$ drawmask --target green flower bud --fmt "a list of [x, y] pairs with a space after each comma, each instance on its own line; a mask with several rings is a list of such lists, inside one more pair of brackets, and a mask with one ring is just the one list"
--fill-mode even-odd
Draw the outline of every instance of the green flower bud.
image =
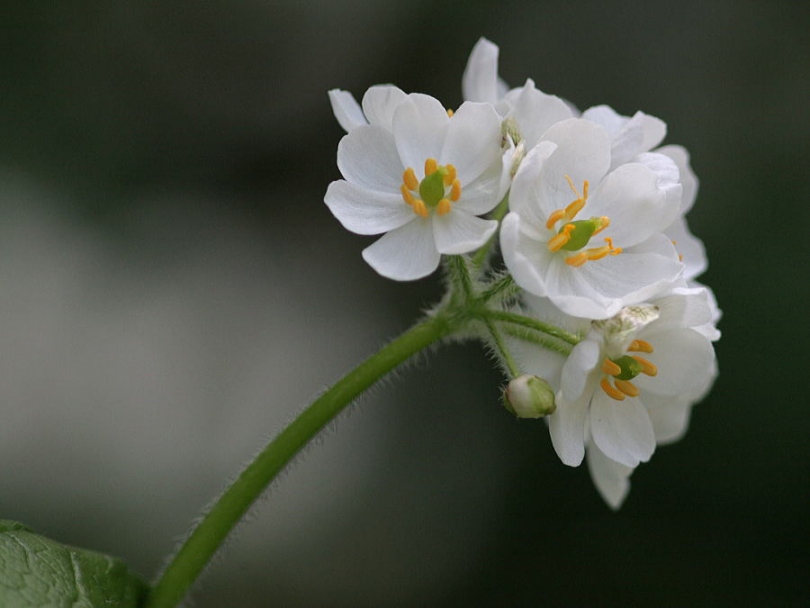
[[555, 413], [556, 408], [554, 392], [548, 382], [536, 376], [528, 375], [522, 375], [510, 381], [503, 394], [503, 403], [505, 408], [519, 418], [538, 418]]

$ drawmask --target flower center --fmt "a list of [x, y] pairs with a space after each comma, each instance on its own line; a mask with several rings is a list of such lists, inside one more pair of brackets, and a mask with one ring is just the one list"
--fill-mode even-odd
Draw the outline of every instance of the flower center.
[[450, 212], [453, 202], [457, 202], [461, 195], [461, 185], [456, 175], [456, 168], [451, 164], [439, 166], [435, 158], [429, 158], [425, 160], [424, 171], [425, 177], [419, 182], [413, 168], [409, 167], [403, 172], [403, 182], [400, 187], [404, 201], [413, 208], [414, 213], [425, 218], [430, 215], [431, 210], [435, 209], [439, 215], [444, 215]]
[[[623, 250], [613, 246], [612, 240], [607, 236], [604, 240], [607, 245], [584, 249], [592, 237], [608, 227], [610, 223], [609, 217], [604, 216], [581, 220], [573, 220], [587, 203], [589, 183], [586, 179], [583, 183], [583, 192], [581, 196], [569, 176], [565, 175], [567, 182], [577, 198], [563, 209], [555, 210], [549, 217], [545, 226], [556, 233], [547, 243], [548, 251], [555, 252], [562, 250], [578, 253], [566, 257], [565, 262], [571, 266], [578, 267], [589, 261], [598, 260], [610, 255], [618, 255]], [[562, 222], [561, 227], [557, 227], [558, 222]]]
[[[602, 365], [601, 370], [605, 375], [600, 382], [600, 386], [606, 394], [615, 400], [620, 401], [624, 400], [626, 396], [637, 397], [640, 392], [637, 386], [630, 381], [642, 373], [649, 376], [657, 375], [657, 367], [649, 361], [637, 355], [630, 355], [626, 354], [617, 358], [605, 358]], [[648, 342], [641, 340], [635, 340], [627, 347], [627, 352], [635, 352], [652, 353], [654, 349]]]

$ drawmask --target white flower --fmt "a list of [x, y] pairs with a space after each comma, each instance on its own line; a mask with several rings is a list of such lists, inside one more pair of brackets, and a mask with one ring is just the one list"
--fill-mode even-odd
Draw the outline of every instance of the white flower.
[[348, 130], [338, 146], [338, 166], [344, 178], [330, 184], [324, 199], [329, 209], [348, 230], [360, 234], [386, 234], [363, 251], [363, 257], [380, 275], [397, 280], [414, 280], [428, 275], [438, 268], [441, 254], [460, 254], [472, 251], [483, 245], [497, 229], [497, 222], [476, 217], [492, 210], [503, 197], [508, 187], [510, 154], [502, 151], [500, 120], [493, 108], [486, 104], [464, 103], [452, 117], [435, 98], [419, 94], [406, 95], [394, 87], [373, 87], [364, 97], [362, 114], [339, 92], [331, 92], [338, 121]]
[[557, 122], [573, 117], [574, 113], [570, 106], [558, 97], [544, 93], [536, 89], [533, 81], [529, 78], [523, 87], [509, 89], [505, 82], [498, 77], [498, 46], [486, 39], [481, 37], [474, 47], [469, 58], [462, 80], [462, 91], [465, 100], [489, 103], [493, 105], [504, 120], [505, 130], [510, 137], [511, 142], [520, 147], [518, 162], [522, 156], [522, 151], [528, 151], [538, 142], [547, 129]]
[[709, 294], [705, 289], [678, 287], [666, 295], [641, 305], [625, 308], [613, 318], [592, 322], [589, 335], [573, 349], [563, 367], [556, 411], [549, 419], [551, 439], [558, 456], [568, 466], [579, 466], [587, 451], [589, 470], [600, 493], [611, 506], [618, 508], [629, 489], [629, 475], [639, 463], [648, 461], [657, 445], [675, 441], [685, 434], [692, 405], [707, 393], [716, 374], [716, 360], [711, 342], [698, 328], [712, 321]]
[[393, 114], [397, 107], [407, 98], [407, 94], [397, 87], [390, 85], [376, 85], [369, 88], [362, 99], [362, 108], [349, 92], [338, 89], [329, 90], [328, 94], [333, 111], [340, 125], [348, 132], [357, 127], [369, 124], [381, 126], [390, 130], [392, 129]]
[[684, 264], [684, 277], [691, 280], [704, 272], [708, 265], [702, 242], [692, 234], [688, 227], [685, 215], [693, 205], [697, 194], [698, 180], [689, 163], [689, 154], [682, 146], [672, 145], [657, 147], [665, 137], [667, 129], [665, 123], [659, 119], [639, 111], [632, 117], [622, 116], [605, 104], [587, 109], [581, 117], [603, 126], [607, 131], [611, 139], [611, 167], [614, 168], [624, 163], [637, 161], [650, 151], [667, 156], [674, 161], [678, 169], [683, 189], [680, 214], [664, 232], [673, 241]]
[[670, 288], [684, 270], [673, 245], [663, 231], [673, 223], [680, 211], [682, 189], [676, 164], [666, 155], [647, 153], [611, 171], [611, 139], [603, 127], [585, 119], [568, 119], [550, 127], [539, 143], [527, 155], [514, 178], [510, 194], [510, 212], [502, 222], [501, 245], [505, 262], [518, 285], [534, 295], [550, 298], [565, 314], [592, 319], [602, 319], [614, 315], [624, 306], [643, 301]]

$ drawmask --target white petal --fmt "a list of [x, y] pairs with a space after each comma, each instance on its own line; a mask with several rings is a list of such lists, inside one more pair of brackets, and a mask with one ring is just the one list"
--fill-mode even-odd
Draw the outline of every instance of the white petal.
[[364, 113], [370, 123], [392, 130], [392, 126], [393, 116], [396, 109], [407, 97], [406, 93], [397, 87], [390, 85], [375, 85], [368, 89], [363, 98], [362, 104]]
[[636, 383], [642, 391], [648, 391], [665, 396], [682, 396], [694, 399], [705, 392], [713, 379], [713, 363], [715, 356], [711, 342], [703, 335], [690, 329], [675, 329], [656, 332], [654, 323], [638, 333], [638, 337], [653, 344], [654, 352], [644, 356], [657, 366], [658, 372], [654, 378], [642, 375], [636, 378]]
[[585, 450], [585, 421], [588, 408], [586, 399], [571, 403], [566, 402], [558, 394], [557, 399], [557, 409], [554, 414], [548, 417], [550, 434], [554, 449], [563, 463], [569, 466], [579, 466], [584, 458]]
[[552, 254], [548, 251], [544, 242], [539, 242], [527, 236], [521, 228], [521, 217], [514, 213], [510, 213], [502, 220], [500, 245], [505, 263], [517, 284], [534, 295], [541, 296], [546, 296], [546, 280], [545, 276], [552, 259]]
[[368, 125], [355, 128], [342, 138], [339, 144], [337, 161], [338, 167], [346, 180], [357, 185], [373, 190], [392, 194], [399, 193], [404, 169], [398, 155], [393, 136], [389, 131], [377, 126]]
[[500, 159], [491, 165], [488, 169], [472, 182], [462, 183], [462, 194], [455, 206], [473, 215], [481, 215], [494, 209], [507, 193], [510, 183], [510, 169], [512, 161], [512, 150], [506, 150]]
[[415, 280], [429, 275], [438, 268], [440, 256], [435, 246], [430, 220], [417, 216], [413, 221], [386, 234], [364, 250], [362, 254], [367, 263], [382, 276], [399, 281]]
[[372, 191], [339, 179], [331, 183], [327, 190], [324, 200], [330, 210], [346, 229], [358, 234], [370, 235], [389, 231], [402, 226], [414, 218], [414, 212], [403, 200], [400, 194], [391, 194]]
[[577, 268], [564, 263], [561, 256], [555, 256], [554, 262], [549, 265], [545, 280], [546, 295], [567, 314], [594, 319], [603, 319], [615, 315], [623, 306], [639, 303], [667, 289], [679, 276], [683, 266], [675, 259], [672, 245], [661, 234], [643, 244], [627, 250], [616, 256], [608, 256], [600, 260], [590, 261]]
[[557, 97], [546, 94], [536, 89], [533, 81], [529, 78], [523, 87], [510, 91], [504, 99], [511, 107], [509, 114], [516, 121], [527, 150], [533, 147], [553, 124], [570, 118], [574, 115], [567, 104]]
[[[583, 212], [589, 216], [607, 216], [610, 220], [610, 224], [602, 234], [606, 237], [612, 238], [615, 246], [625, 248], [644, 241], [654, 234], [662, 232], [672, 223], [678, 214], [680, 205], [680, 190], [676, 199], [668, 199], [671, 189], [666, 190], [659, 186], [658, 176], [649, 168], [639, 163], [629, 163], [621, 166], [607, 175], [590, 198]], [[657, 156], [662, 159], [667, 158], [662, 155]], [[675, 169], [674, 164], [670, 161], [671, 167]]]
[[480, 219], [461, 210], [453, 209], [443, 216], [434, 215], [432, 219], [433, 223], [433, 231], [436, 247], [439, 253], [456, 255], [471, 252], [485, 244], [498, 228], [498, 221]]
[[566, 361], [561, 378], [561, 391], [566, 400], [570, 402], [576, 401], [583, 397], [586, 387], [595, 383], [588, 382], [590, 373], [600, 364], [601, 346], [593, 340], [588, 339], [581, 342], [573, 348]]
[[659, 315], [654, 328], [657, 333], [665, 329], [688, 328], [712, 322], [712, 310], [710, 304], [710, 293], [706, 287], [679, 287], [673, 289], [665, 295], [657, 298], [652, 302], [659, 310]]
[[686, 219], [682, 217], [678, 217], [665, 231], [666, 236], [674, 243], [677, 251], [681, 257], [684, 264], [684, 279], [691, 280], [702, 274], [708, 268], [708, 261], [702, 241], [693, 235], [689, 229]]
[[622, 129], [630, 119], [619, 114], [609, 106], [605, 105], [600, 105], [589, 108], [582, 113], [582, 118], [596, 123], [604, 127], [612, 139], [616, 138]]
[[644, 404], [648, 411], [651, 420], [658, 446], [679, 440], [685, 433], [687, 429], [691, 412], [691, 401], [680, 397], [665, 397], [651, 394], [647, 392], [644, 396]]
[[675, 145], [668, 145], [655, 150], [655, 152], [669, 156], [675, 163], [678, 168], [683, 189], [681, 211], [682, 214], [687, 213], [693, 205], [696, 198], [699, 183], [695, 174], [690, 165], [688, 152], [681, 146]]
[[640, 119], [642, 123], [644, 136], [642, 147], [643, 151], [647, 151], [651, 150], [660, 144], [666, 136], [667, 130], [667, 126], [665, 122], [658, 118], [639, 111], [634, 115], [633, 120]]
[[423, 176], [424, 163], [427, 158], [439, 159], [450, 120], [445, 109], [438, 100], [426, 95], [412, 94], [395, 109], [392, 125], [397, 148], [403, 167], [412, 167], [418, 176]]
[[562, 208], [576, 198], [564, 176], [568, 175], [581, 195], [584, 181], [588, 180], [592, 188], [599, 183], [610, 167], [610, 139], [604, 128], [590, 121], [573, 118], [556, 123], [547, 130], [543, 136], [543, 140], [556, 143], [558, 147], [545, 163], [543, 170], [543, 181], [553, 208]]
[[484, 38], [480, 38], [473, 48], [464, 71], [462, 79], [462, 89], [464, 100], [469, 101], [494, 103], [501, 95], [500, 91], [506, 86], [499, 83], [498, 74], [498, 46]]
[[513, 179], [510, 192], [509, 203], [510, 210], [519, 214], [523, 220], [540, 229], [546, 230], [545, 223], [551, 213], [558, 208], [556, 198], [550, 201], [546, 197], [546, 189], [542, 186], [543, 168], [548, 159], [557, 148], [557, 143], [542, 141], [527, 153]]
[[651, 422], [646, 410], [638, 398], [629, 397], [622, 401], [616, 401], [598, 388], [591, 402], [590, 415], [590, 427], [593, 441], [608, 458], [630, 467], [634, 467], [650, 458], [655, 449], [656, 442]]
[[440, 164], [452, 163], [457, 171], [457, 176], [462, 185], [473, 181], [495, 165], [500, 170], [502, 156], [500, 119], [491, 105], [466, 102], [460, 106], [450, 121], [441, 153], [437, 158]]
[[619, 509], [628, 494], [630, 487], [629, 477], [635, 469], [609, 459], [591, 440], [587, 448], [587, 463], [590, 474], [595, 486], [606, 503], [615, 510]]
[[348, 132], [359, 126], [368, 124], [366, 119], [360, 106], [354, 98], [349, 92], [338, 89], [332, 89], [328, 93], [333, 112], [336, 118], [343, 129]]

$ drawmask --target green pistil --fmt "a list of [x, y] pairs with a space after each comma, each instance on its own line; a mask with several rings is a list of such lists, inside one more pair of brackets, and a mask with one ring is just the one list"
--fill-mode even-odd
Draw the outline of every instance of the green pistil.
[[585, 220], [580, 220], [568, 222], [561, 228], [560, 232], [562, 232], [568, 224], [574, 225], [574, 229], [569, 232], [569, 240], [560, 248], [569, 251], [577, 251], [585, 247], [594, 233], [602, 227], [602, 219], [595, 217]]
[[638, 376], [643, 370], [643, 365], [630, 355], [625, 355], [616, 359], [610, 359], [622, 369], [620, 374], [613, 376], [619, 380], [631, 380]]
[[426, 176], [421, 182], [419, 186], [419, 191], [420, 197], [428, 207], [433, 208], [437, 206], [441, 199], [445, 198], [445, 190], [444, 177], [447, 173], [447, 169], [442, 166], [431, 174]]

